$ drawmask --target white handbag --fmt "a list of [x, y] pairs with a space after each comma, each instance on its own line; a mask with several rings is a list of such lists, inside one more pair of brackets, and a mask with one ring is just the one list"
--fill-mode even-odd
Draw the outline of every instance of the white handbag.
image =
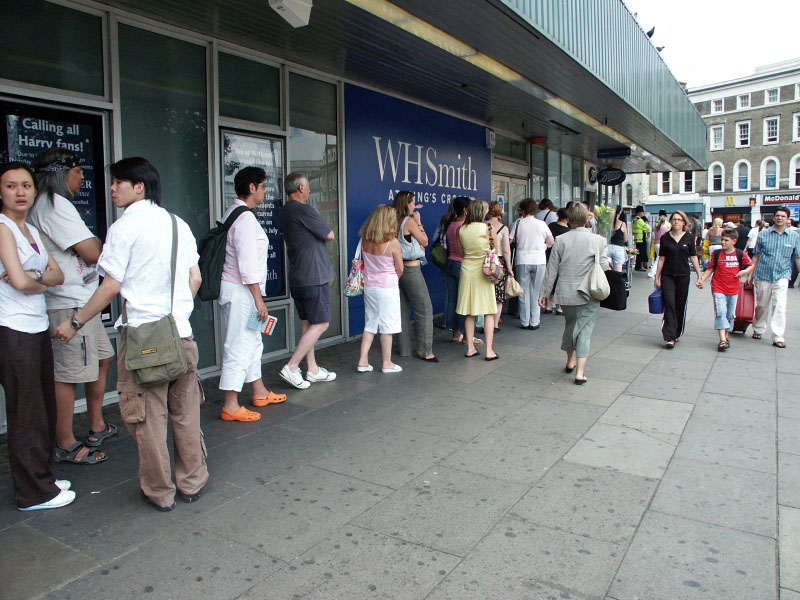
[[595, 251], [595, 258], [594, 265], [589, 275], [589, 295], [594, 299], [600, 301], [605, 300], [610, 294], [610, 287], [605, 273], [600, 264], [599, 258], [600, 244], [600, 239], [598, 235]]

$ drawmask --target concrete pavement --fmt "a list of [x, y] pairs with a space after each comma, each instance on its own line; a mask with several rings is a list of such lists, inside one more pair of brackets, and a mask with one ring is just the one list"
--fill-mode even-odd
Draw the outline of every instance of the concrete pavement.
[[[71, 479], [79, 497], [71, 507], [34, 514], [14, 510], [9, 474], [0, 475], [0, 598], [105, 599], [115, 598], [308, 599], [360, 598], [443, 599], [592, 598], [613, 600], [740, 599], [800, 600], [800, 360], [800, 292], [789, 290], [787, 349], [778, 351], [765, 340], [734, 336], [730, 352], [717, 353], [710, 291], [691, 289], [687, 333], [673, 351], [662, 348], [658, 318], [646, 313], [650, 282], [637, 273], [627, 312], [601, 311], [592, 341], [587, 385], [577, 387], [563, 370], [562, 318], [544, 314], [539, 331], [520, 330], [516, 319], [505, 317], [496, 345], [500, 360], [464, 359], [464, 348], [447, 343], [449, 335], [437, 329], [435, 348], [440, 364], [401, 358], [402, 374], [355, 373], [358, 342], [319, 351], [319, 363], [339, 374], [335, 383], [315, 384], [307, 391], [287, 390], [276, 374], [283, 362], [264, 365], [267, 386], [290, 393], [288, 403], [261, 409], [263, 420], [252, 425], [218, 420], [221, 397], [209, 380], [202, 417], [212, 481], [201, 501], [162, 515], [139, 500], [135, 448], [126, 433], [103, 447], [112, 458], [98, 467], [57, 465], [58, 477]], [[116, 407], [108, 408], [109, 419], [119, 423]]]

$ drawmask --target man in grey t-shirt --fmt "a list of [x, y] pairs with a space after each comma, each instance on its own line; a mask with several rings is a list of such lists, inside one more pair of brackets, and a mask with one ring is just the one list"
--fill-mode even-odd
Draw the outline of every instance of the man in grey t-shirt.
[[[315, 359], [314, 347], [319, 338], [328, 329], [330, 318], [329, 282], [333, 280], [330, 262], [325, 246], [326, 242], [334, 240], [334, 233], [315, 209], [307, 204], [310, 193], [310, 186], [306, 174], [295, 172], [289, 174], [284, 181], [288, 200], [281, 209], [280, 223], [289, 263], [289, 281], [290, 291], [302, 323], [302, 334], [295, 351], [287, 364], [282, 369], [279, 376], [298, 389], [307, 389], [311, 383], [332, 381], [336, 378], [336, 374], [318, 366]], [[306, 379], [303, 379], [299, 366], [304, 357], [307, 365]]]

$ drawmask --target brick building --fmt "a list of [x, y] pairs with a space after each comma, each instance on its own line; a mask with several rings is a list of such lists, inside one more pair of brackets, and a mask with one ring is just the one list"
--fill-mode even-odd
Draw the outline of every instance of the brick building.
[[701, 86], [688, 90], [687, 94], [707, 124], [707, 171], [655, 173], [650, 176], [649, 211], [655, 212], [666, 205], [685, 205], [689, 211], [698, 212], [701, 207], [707, 220], [719, 216], [726, 220], [743, 220], [748, 224], [762, 217], [770, 220], [775, 208], [782, 204], [789, 206], [795, 219], [799, 218], [800, 198], [800, 58], [757, 68], [753, 75], [730, 81]]

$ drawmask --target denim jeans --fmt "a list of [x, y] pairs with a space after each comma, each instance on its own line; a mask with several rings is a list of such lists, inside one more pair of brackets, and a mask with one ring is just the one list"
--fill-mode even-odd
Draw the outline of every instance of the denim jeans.
[[533, 264], [517, 264], [514, 271], [518, 282], [522, 288], [523, 294], [519, 297], [520, 317], [520, 325], [525, 326], [532, 325], [537, 327], [540, 323], [540, 307], [538, 303], [541, 286], [545, 274], [546, 264], [537, 265]]
[[456, 314], [456, 310], [461, 270], [461, 262], [448, 259], [444, 268], [445, 290], [444, 323], [445, 329], [457, 330], [463, 333], [465, 330], [465, 316]]
[[714, 326], [715, 330], [723, 330], [732, 331], [734, 322], [738, 295], [727, 295], [717, 292], [712, 293], [714, 304], [715, 313]]

